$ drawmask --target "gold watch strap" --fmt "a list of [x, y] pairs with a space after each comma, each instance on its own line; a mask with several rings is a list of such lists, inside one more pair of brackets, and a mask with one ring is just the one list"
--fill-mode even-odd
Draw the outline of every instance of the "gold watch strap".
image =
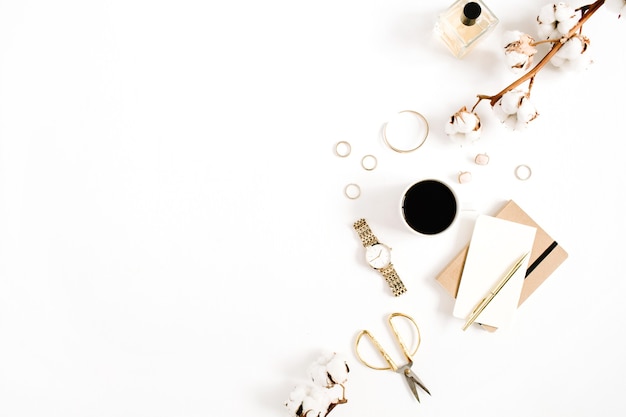
[[361, 218], [354, 223], [353, 226], [360, 238], [364, 247], [371, 246], [379, 243], [377, 238], [372, 232], [369, 226], [364, 218]]
[[392, 291], [394, 296], [399, 296], [407, 291], [405, 286], [401, 280], [399, 276], [395, 270], [392, 264], [391, 264], [386, 267], [380, 270], [381, 273]]
[[[379, 270], [392, 291], [393, 295], [397, 297], [407, 291], [405, 286], [391, 263], [389, 265]], [[379, 243], [378, 239], [372, 232], [365, 219], [361, 218], [352, 225], [357, 232], [361, 240], [364, 247], [372, 246]]]

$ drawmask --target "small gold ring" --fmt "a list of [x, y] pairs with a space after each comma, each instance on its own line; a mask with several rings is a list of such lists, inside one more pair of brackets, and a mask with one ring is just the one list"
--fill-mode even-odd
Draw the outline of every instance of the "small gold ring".
[[361, 159], [361, 164], [364, 169], [368, 171], [370, 171], [374, 170], [377, 166], [377, 158], [373, 155], [366, 155]]
[[350, 155], [351, 151], [351, 146], [349, 142], [345, 141], [340, 141], [336, 143], [335, 148], [335, 153], [340, 157], [346, 157]]
[[525, 164], [521, 164], [516, 167], [514, 172], [515, 176], [518, 180], [525, 181], [529, 179], [532, 175], [532, 171], [530, 167], [529, 166]]
[[361, 196], [361, 191], [360, 186], [354, 183], [351, 183], [346, 185], [344, 189], [344, 193], [348, 199], [357, 199]]
[[392, 145], [388, 139], [387, 134], [387, 127], [388, 121], [384, 126], [382, 134], [385, 144], [391, 149], [396, 152], [401, 153], [409, 153], [414, 151], [420, 148], [424, 143], [429, 133], [429, 125], [427, 119], [420, 113], [416, 111], [410, 110], [403, 110], [397, 114], [405, 113], [409, 113], [413, 114], [418, 117], [425, 127], [423, 135], [420, 138], [419, 136], [417, 145], [412, 148], [406, 149], [402, 149]]

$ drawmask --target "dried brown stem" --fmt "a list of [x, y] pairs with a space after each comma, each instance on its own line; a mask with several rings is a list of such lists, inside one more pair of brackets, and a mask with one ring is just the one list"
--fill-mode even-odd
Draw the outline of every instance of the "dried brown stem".
[[565, 42], [577, 34], [584, 24], [605, 2], [605, 0], [596, 0], [594, 3], [580, 7], [581, 17], [575, 26], [569, 31], [567, 35], [558, 40], [554, 40], [554, 44], [550, 50], [532, 69], [496, 94], [491, 96], [485, 95], [478, 95], [478, 102], [473, 106], [472, 112], [479, 102], [483, 100], [489, 100], [492, 107], [501, 99], [503, 95], [519, 86], [530, 79], [529, 91], [535, 76], [550, 60], [561, 48]]
[[531, 46], [535, 46], [546, 43], [557, 43], [562, 41], [559, 39], [546, 39], [548, 40], [543, 40], [532, 43], [531, 42]]

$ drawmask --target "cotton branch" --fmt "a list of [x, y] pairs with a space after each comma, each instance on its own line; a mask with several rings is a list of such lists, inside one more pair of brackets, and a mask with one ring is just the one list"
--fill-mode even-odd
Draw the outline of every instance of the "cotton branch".
[[[581, 12], [581, 17], [574, 27], [566, 35], [559, 39], [546, 41], [554, 43], [549, 52], [529, 71], [512, 83], [494, 95], [477, 95], [478, 99], [472, 109], [472, 113], [477, 105], [483, 100], [489, 100], [492, 107], [507, 93], [529, 80], [529, 92], [537, 73], [548, 63], [567, 41], [574, 37], [579, 35], [583, 25], [605, 2], [605, 0], [598, 0], [593, 3], [581, 7], [576, 10]], [[547, 42], [541, 41], [533, 44], [534, 45]]]

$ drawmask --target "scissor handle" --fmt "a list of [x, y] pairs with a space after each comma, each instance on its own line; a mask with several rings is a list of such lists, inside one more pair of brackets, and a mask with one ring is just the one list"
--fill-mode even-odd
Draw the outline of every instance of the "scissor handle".
[[[367, 330], [362, 330], [357, 336], [355, 343], [355, 349], [356, 355], [360, 362], [371, 369], [378, 370], [390, 370], [397, 371], [398, 367], [390, 356], [371, 333]], [[412, 357], [417, 351], [421, 342], [421, 336], [419, 328], [413, 318], [402, 313], [393, 313], [388, 318], [388, 323], [405, 356], [409, 363], [412, 363]], [[413, 352], [409, 352], [405, 344], [393, 323], [393, 317], [403, 317], [409, 320], [414, 326], [417, 331], [418, 338], [418, 342]], [[378, 350], [388, 364], [386, 367], [375, 366], [366, 361], [361, 355], [359, 351], [359, 345], [363, 336], [368, 337], [373, 344]]]
[[[394, 335], [400, 346], [406, 358], [410, 361], [412, 361], [412, 358], [416, 353], [421, 343], [421, 335], [419, 327], [413, 318], [405, 314], [401, 313], [392, 313], [388, 318], [389, 325], [393, 331]], [[408, 320], [412, 323], [416, 330], [418, 338], [416, 346], [412, 352], [409, 351], [399, 333], [393, 323], [393, 317], [402, 317]]]
[[[357, 358], [366, 366], [372, 369], [377, 370], [391, 370], [396, 371], [398, 368], [394, 361], [379, 343], [373, 335], [367, 330], [362, 330], [358, 335], [355, 342], [355, 350]], [[374, 345], [378, 350], [388, 364], [388, 367], [380, 367], [372, 365], [365, 360], [361, 355], [359, 351], [359, 346], [362, 336], [367, 336]]]

